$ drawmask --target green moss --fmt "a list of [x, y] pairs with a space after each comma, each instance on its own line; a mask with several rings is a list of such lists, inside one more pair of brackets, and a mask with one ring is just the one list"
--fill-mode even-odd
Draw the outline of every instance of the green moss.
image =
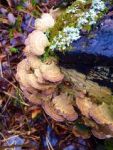
[[111, 95], [100, 95], [100, 97], [98, 96], [94, 96], [96, 97], [92, 96], [92, 102], [96, 103], [97, 104], [102, 104], [103, 102], [109, 105], [111, 105], [112, 104], [113, 106], [113, 96]]
[[43, 54], [41, 57], [42, 62], [46, 61], [47, 60], [51, 57], [57, 58], [58, 60], [56, 53], [55, 55], [54, 51], [49, 51], [51, 50], [47, 47], [45, 50], [44, 56]]
[[[61, 15], [58, 17], [56, 22], [53, 28], [52, 28], [47, 31], [47, 35], [50, 42], [50, 46], [53, 45], [55, 45], [56, 41], [57, 40], [60, 44], [60, 39], [57, 38], [57, 35], [59, 35], [59, 33], [63, 36], [61, 37], [65, 37], [65, 33], [64, 35], [63, 30], [66, 27], [75, 27], [76, 29], [78, 21], [78, 20], [81, 16], [88, 11], [92, 4], [92, 0], [88, 0], [87, 3], [83, 3], [77, 0], [78, 1], [73, 2], [73, 4], [63, 11]], [[84, 31], [90, 32], [92, 28], [92, 25], [86, 24], [84, 25], [83, 26], [83, 30], [86, 30]], [[47, 58], [47, 56], [48, 58], [50, 54], [51, 56], [51, 51], [50, 47], [48, 47], [46, 52], [45, 53], [43, 57]], [[102, 12], [98, 13], [97, 19], [96, 17], [95, 20], [97, 21], [102, 17], [105, 12]], [[66, 48], [61, 51], [63, 52], [68, 51], [72, 49], [72, 48], [70, 45], [69, 47], [67, 46]], [[56, 37], [56, 38], [54, 41], [53, 39]]]
[[84, 30], [89, 32], [91, 29], [91, 25], [87, 24], [88, 25], [83, 26], [83, 30]]

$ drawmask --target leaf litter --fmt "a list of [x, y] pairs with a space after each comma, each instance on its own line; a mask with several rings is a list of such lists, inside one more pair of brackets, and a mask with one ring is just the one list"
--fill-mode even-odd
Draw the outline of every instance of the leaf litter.
[[[40, 16], [41, 12], [48, 12], [49, 9], [55, 5], [59, 7], [65, 6], [69, 1], [67, 0], [65, 3], [60, 0], [51, 0], [47, 1], [38, 0], [40, 1], [30, 0], [29, 2], [25, 0], [20, 1], [10, 0], [0, 2], [0, 150], [6, 149], [8, 150], [12, 149], [19, 150], [23, 149], [32, 150], [54, 150], [61, 149], [66, 150], [77, 149], [90, 150], [95, 148], [95, 144], [98, 143], [96, 138], [92, 137], [89, 139], [85, 139], [83, 138], [89, 136], [89, 132], [87, 128], [80, 125], [82, 124], [81, 120], [77, 125], [74, 123], [66, 123], [68, 122], [60, 123], [56, 122], [48, 117], [41, 108], [35, 105], [31, 105], [23, 95], [15, 78], [16, 69], [17, 63], [21, 61], [25, 57], [22, 52], [22, 50], [24, 47], [24, 42], [28, 34], [33, 31], [34, 27], [34, 19]], [[108, 140], [104, 145], [109, 145], [111, 144]], [[80, 131], [76, 130], [80, 128]]]

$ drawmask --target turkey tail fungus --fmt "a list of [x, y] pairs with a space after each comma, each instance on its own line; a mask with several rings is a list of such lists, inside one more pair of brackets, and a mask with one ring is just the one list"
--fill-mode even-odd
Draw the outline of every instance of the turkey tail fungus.
[[[18, 64], [17, 69], [16, 78], [19, 83], [24, 95], [30, 102], [34, 104], [39, 105], [44, 109], [46, 114], [56, 121], [61, 122], [73, 122], [74, 126], [78, 122], [85, 124], [93, 135], [99, 139], [103, 139], [113, 137], [113, 75], [112, 66], [108, 70], [109, 65], [112, 65], [113, 59], [113, 20], [107, 20], [103, 18], [101, 27], [95, 30], [92, 27], [95, 26], [96, 22], [101, 18], [105, 11], [106, 6], [104, 2], [100, 0], [97, 1], [93, 0], [92, 1], [76, 0], [73, 4], [63, 11], [56, 10], [50, 10], [50, 13], [43, 13], [42, 16], [35, 21], [35, 30], [29, 34], [27, 39], [25, 41], [25, 47], [23, 51], [26, 57]], [[76, 127], [73, 127], [73, 133], [80, 137], [78, 134], [82, 135], [83, 132], [78, 132]], [[103, 46], [108, 43], [110, 44], [107, 49]], [[89, 138], [89, 134], [85, 136], [85, 137]], [[60, 64], [58, 66], [58, 59]], [[96, 34], [90, 34], [94, 32]], [[108, 65], [105, 64], [108, 62]], [[93, 29], [92, 31], [89, 30]]]

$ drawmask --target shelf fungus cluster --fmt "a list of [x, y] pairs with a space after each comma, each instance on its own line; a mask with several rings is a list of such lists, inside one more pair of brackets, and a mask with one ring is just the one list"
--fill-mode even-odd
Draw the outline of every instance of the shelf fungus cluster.
[[96, 123], [96, 127], [95, 125], [92, 130], [91, 130], [94, 136], [100, 139], [110, 138], [113, 137], [113, 105], [109, 105], [103, 102], [102, 104], [97, 104], [92, 102], [91, 99], [87, 98], [83, 98], [83, 99], [78, 97], [77, 99], [76, 97], [76, 104], [79, 109], [80, 110], [82, 115], [91, 120], [95, 122]]
[[49, 13], [46, 13], [42, 14], [41, 18], [36, 19], [35, 24], [36, 29], [31, 33], [29, 34], [27, 39], [25, 41], [25, 46], [24, 53], [27, 57], [24, 59], [18, 64], [17, 69], [16, 78], [19, 82], [20, 83], [20, 87], [22, 90], [25, 97], [31, 102], [38, 105], [41, 105], [47, 114], [57, 121], [61, 122], [65, 120], [73, 121], [77, 119], [78, 116], [73, 107], [70, 101], [71, 101], [69, 97], [65, 94], [57, 92], [58, 86], [62, 81], [64, 77], [64, 76], [60, 69], [55, 60], [49, 58], [48, 60], [44, 61], [41, 60], [41, 57], [45, 52], [46, 47], [48, 47], [50, 43], [45, 33], [48, 29], [54, 26], [55, 21], [54, 17], [50, 14]]
[[[53, 12], [42, 14], [41, 18], [36, 19], [35, 24], [35, 30], [31, 33], [30, 33], [25, 41], [25, 47], [23, 51], [26, 57], [18, 64], [17, 69], [16, 78], [19, 83], [25, 97], [33, 104], [40, 105], [49, 116], [55, 120], [60, 122], [67, 121], [81, 121], [86, 126], [91, 129], [91, 133], [96, 137], [100, 139], [109, 138], [113, 137], [113, 105], [108, 104], [103, 100], [101, 96], [102, 101], [98, 101], [94, 95], [98, 95], [100, 87], [96, 84], [92, 84], [92, 82], [86, 81], [85, 77], [79, 73], [75, 73], [71, 70], [70, 74], [68, 69], [60, 68], [55, 57], [54, 59], [53, 56], [48, 57], [45, 61], [42, 61], [41, 57], [46, 55], [47, 50], [50, 50], [51, 42], [51, 38], [46, 35], [51, 35], [52, 29], [56, 27], [56, 19], [60, 14], [60, 12], [51, 11]], [[70, 27], [66, 28], [67, 38], [70, 33], [78, 31]], [[82, 136], [82, 132], [78, 132], [74, 127], [74, 133], [78, 135], [80, 133]], [[105, 88], [100, 92], [106, 95]], [[67, 82], [72, 84], [68, 86], [68, 90], [66, 90]], [[86, 92], [91, 97], [89, 98], [85, 96]], [[66, 74], [66, 70], [68, 70], [67, 77]], [[97, 2], [93, 0], [93, 4]], [[71, 79], [72, 80], [68, 80], [68, 78]], [[75, 38], [75, 35], [72, 36]], [[59, 41], [56, 42], [59, 44]], [[93, 96], [90, 94], [93, 93]], [[72, 15], [73, 13], [71, 9]], [[58, 21], [57, 24], [58, 26]], [[64, 77], [65, 74], [65, 79]], [[75, 128], [75, 123], [74, 126]]]

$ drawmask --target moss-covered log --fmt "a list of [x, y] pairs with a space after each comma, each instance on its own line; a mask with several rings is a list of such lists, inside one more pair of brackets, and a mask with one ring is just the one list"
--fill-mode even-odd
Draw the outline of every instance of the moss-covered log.
[[97, 101], [97, 102], [101, 102], [104, 101], [108, 103], [113, 103], [113, 65], [112, 67], [113, 61], [113, 20], [110, 16], [105, 16], [100, 22], [100, 24], [98, 24], [98, 28], [94, 30], [88, 34], [84, 34], [81, 38], [80, 40], [74, 42], [73, 45], [73, 50], [64, 54], [57, 51], [57, 55], [59, 56], [60, 64], [63, 67], [68, 69], [63, 69], [67, 77], [71, 79], [75, 86], [80, 90], [87, 90], [87, 91], [89, 95], [94, 97]]
[[[83, 3], [79, 1], [75, 1], [72, 5], [67, 8], [66, 10], [62, 11], [61, 15], [58, 17], [56, 22], [53, 28], [50, 29], [49, 34], [50, 32], [49, 38], [50, 42], [52, 41], [54, 37], [58, 35], [59, 31], [62, 31], [64, 27], [69, 26], [76, 26], [77, 20], [84, 12], [88, 11], [89, 7], [90, 8], [92, 0], [90, 0], [86, 3]], [[68, 10], [73, 8], [77, 8], [76, 13], [68, 13]]]

